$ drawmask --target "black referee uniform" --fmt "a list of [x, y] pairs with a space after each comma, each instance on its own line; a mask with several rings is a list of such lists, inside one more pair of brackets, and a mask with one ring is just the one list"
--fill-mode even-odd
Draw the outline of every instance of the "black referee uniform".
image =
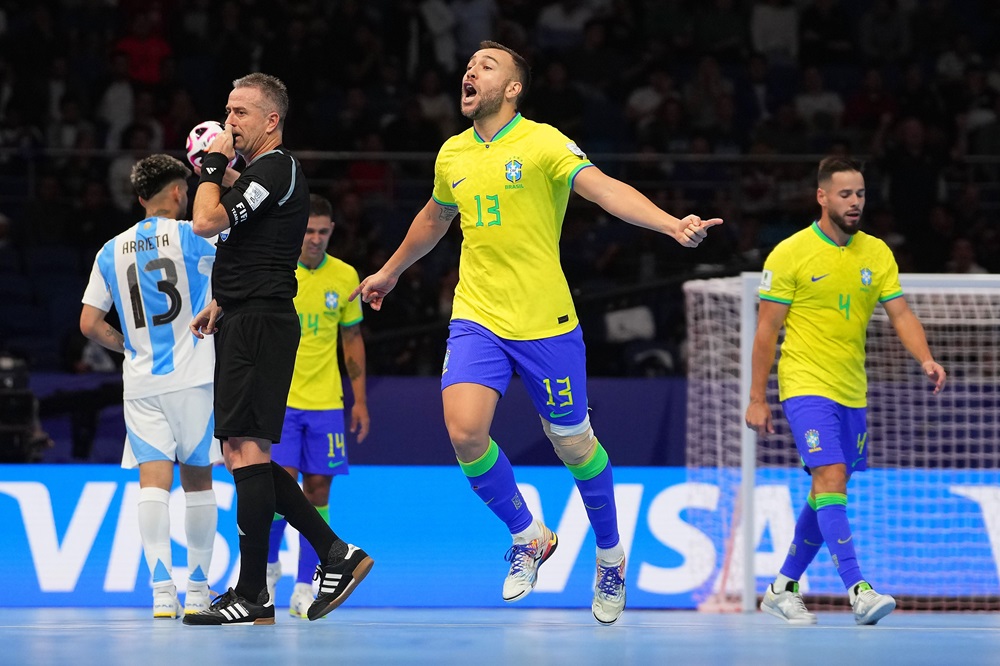
[[215, 373], [215, 436], [223, 440], [229, 437], [251, 437], [279, 441], [301, 328], [292, 302], [298, 288], [295, 272], [309, 215], [309, 190], [299, 162], [281, 146], [254, 159], [220, 200], [229, 217], [230, 229], [219, 234], [212, 286], [215, 299], [223, 311], [215, 338], [217, 357]]

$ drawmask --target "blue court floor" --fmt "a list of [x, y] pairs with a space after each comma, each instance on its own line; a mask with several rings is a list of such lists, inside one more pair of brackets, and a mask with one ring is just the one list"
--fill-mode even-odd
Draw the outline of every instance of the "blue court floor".
[[186, 627], [178, 620], [152, 620], [147, 609], [0, 609], [0, 664], [157, 665], [360, 664], [401, 664], [543, 666], [562, 664], [616, 666], [634, 664], [806, 666], [827, 664], [886, 665], [1000, 664], [1000, 614], [919, 614], [895, 613], [874, 627], [856, 627], [849, 613], [822, 613], [817, 627], [790, 627], [768, 616], [667, 611], [627, 611], [617, 624], [606, 628], [595, 623], [588, 610], [505, 609], [339, 609], [317, 623], [293, 619], [279, 607], [276, 626]]

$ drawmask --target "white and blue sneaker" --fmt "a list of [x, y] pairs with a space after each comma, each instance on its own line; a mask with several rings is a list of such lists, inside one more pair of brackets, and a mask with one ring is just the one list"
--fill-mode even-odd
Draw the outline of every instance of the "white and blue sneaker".
[[315, 600], [315, 595], [313, 591], [313, 587], [311, 583], [296, 583], [289, 604], [289, 612], [291, 616], [303, 619], [308, 619], [308, 610]]
[[505, 560], [510, 563], [510, 568], [503, 586], [503, 600], [507, 602], [513, 602], [522, 598], [532, 591], [537, 581], [537, 572], [539, 568], [555, 551], [558, 545], [558, 538], [556, 534], [545, 526], [540, 524], [541, 536], [524, 543], [515, 542], [505, 555]]
[[592, 611], [596, 620], [602, 624], [609, 625], [617, 621], [623, 612], [626, 604], [625, 569], [625, 559], [623, 555], [619, 562], [608, 565], [597, 559], [597, 574], [592, 605]]

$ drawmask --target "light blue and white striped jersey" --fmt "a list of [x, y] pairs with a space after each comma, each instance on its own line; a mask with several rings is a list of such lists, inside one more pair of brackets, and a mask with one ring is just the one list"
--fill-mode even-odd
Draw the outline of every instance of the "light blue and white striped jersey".
[[141, 221], [107, 242], [98, 253], [82, 302], [106, 312], [114, 305], [118, 312], [124, 336], [125, 358], [123, 369], [124, 399], [137, 399], [214, 382], [215, 352], [213, 338], [198, 339], [187, 328], [195, 315], [211, 301], [211, 275], [216, 252], [214, 239], [206, 239], [195, 235], [190, 222], [157, 217]]

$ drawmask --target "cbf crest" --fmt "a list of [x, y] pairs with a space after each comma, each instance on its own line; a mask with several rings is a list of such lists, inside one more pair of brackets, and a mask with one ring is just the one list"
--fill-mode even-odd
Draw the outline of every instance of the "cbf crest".
[[325, 291], [325, 304], [326, 308], [330, 310], [334, 310], [338, 308], [339, 304], [339, 294], [334, 291]]
[[873, 272], [868, 268], [864, 268], [860, 270], [861, 277], [861, 281], [863, 286], [871, 286], [873, 278]]
[[508, 181], [512, 183], [517, 183], [522, 178], [522, 163], [516, 158], [511, 158], [505, 165], [505, 176]]
[[818, 431], [814, 429], [810, 429], [805, 432], [805, 436], [806, 442], [809, 448], [808, 453], [814, 453], [822, 450], [819, 444], [819, 435]]

